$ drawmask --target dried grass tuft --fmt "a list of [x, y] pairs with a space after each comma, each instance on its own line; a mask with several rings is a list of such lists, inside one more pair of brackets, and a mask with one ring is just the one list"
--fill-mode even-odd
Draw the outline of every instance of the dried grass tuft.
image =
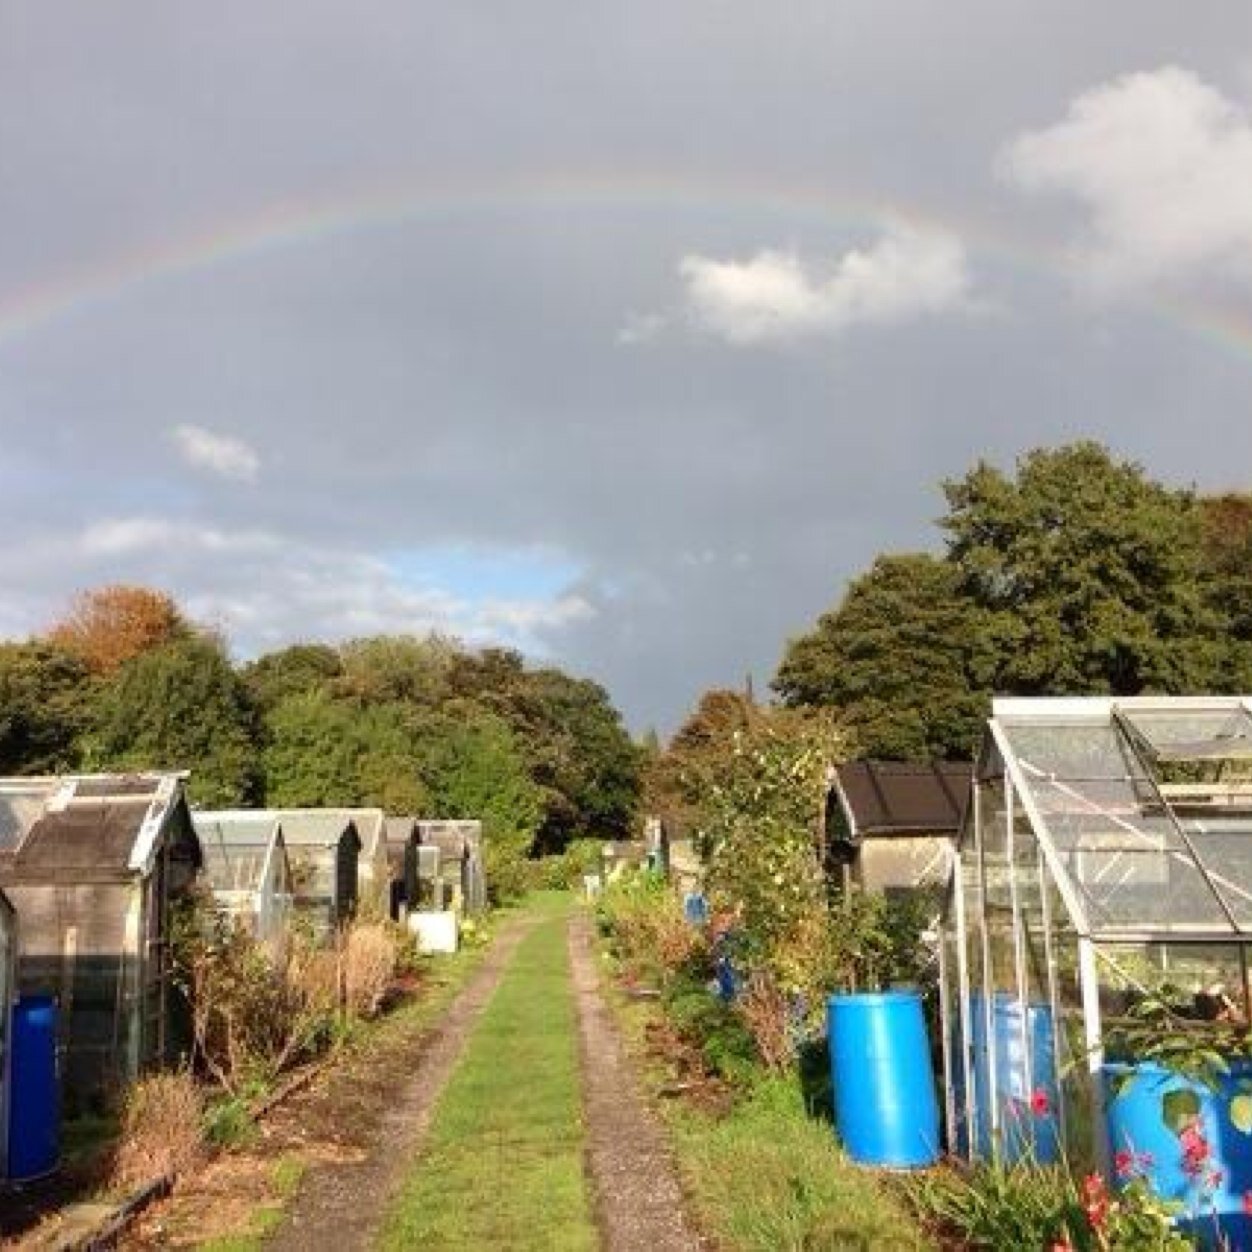
[[345, 937], [343, 956], [346, 1006], [352, 1014], [362, 1017], [370, 1017], [377, 1013], [395, 976], [400, 948], [392, 929], [380, 923], [362, 922], [349, 927]]
[[152, 1074], [139, 1080], [128, 1090], [123, 1109], [121, 1134], [113, 1171], [115, 1183], [127, 1188], [136, 1187], [160, 1177], [185, 1171], [198, 1161], [204, 1146], [202, 1124], [204, 1105], [201, 1090], [188, 1070]]

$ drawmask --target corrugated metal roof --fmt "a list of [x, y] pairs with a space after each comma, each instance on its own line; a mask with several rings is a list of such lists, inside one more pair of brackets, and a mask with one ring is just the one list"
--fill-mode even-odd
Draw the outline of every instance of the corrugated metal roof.
[[837, 771], [838, 787], [852, 822], [854, 837], [917, 833], [956, 834], [959, 828], [973, 772], [972, 764], [964, 762], [915, 763], [862, 760], [842, 764]]

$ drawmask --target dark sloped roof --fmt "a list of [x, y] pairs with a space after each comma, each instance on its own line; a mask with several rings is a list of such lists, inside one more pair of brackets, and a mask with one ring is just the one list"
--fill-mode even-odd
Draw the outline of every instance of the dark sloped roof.
[[36, 875], [43, 871], [82, 871], [86, 877], [131, 877], [129, 862], [138, 834], [151, 805], [150, 795], [135, 798], [73, 801], [62, 810], [46, 812], [35, 822], [13, 855], [12, 864], [19, 875]]
[[973, 766], [965, 762], [910, 763], [862, 760], [846, 763], [838, 768], [838, 785], [852, 818], [855, 837], [918, 833], [954, 834], [958, 831], [971, 781]]

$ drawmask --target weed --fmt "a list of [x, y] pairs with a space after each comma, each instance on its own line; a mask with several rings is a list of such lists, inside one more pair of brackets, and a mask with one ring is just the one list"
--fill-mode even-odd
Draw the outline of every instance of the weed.
[[152, 1074], [140, 1080], [129, 1089], [122, 1112], [121, 1133], [114, 1166], [115, 1182], [124, 1187], [136, 1186], [167, 1174], [181, 1172], [195, 1163], [203, 1148], [202, 1116], [203, 1106], [202, 1094], [192, 1075], [184, 1070]]

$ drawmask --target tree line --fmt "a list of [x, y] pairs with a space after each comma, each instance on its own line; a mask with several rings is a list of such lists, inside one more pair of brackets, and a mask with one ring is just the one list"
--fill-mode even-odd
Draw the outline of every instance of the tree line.
[[980, 460], [962, 477], [940, 484], [948, 509], [938, 521], [940, 552], [882, 553], [809, 630], [788, 642], [771, 685], [784, 708], [761, 708], [746, 693], [710, 691], [647, 772], [649, 804], [684, 825], [698, 820], [699, 801], [723, 769], [735, 742], [758, 720], [806, 710], [833, 715], [847, 752], [888, 759], [966, 758], [975, 750], [994, 695], [1114, 695], [1243, 692], [1252, 690], [1252, 494], [1207, 495], [1162, 483], [1098, 443], [1087, 441], [1025, 453], [1008, 472]]
[[559, 852], [578, 836], [628, 838], [639, 796], [641, 757], [603, 687], [555, 668], [528, 664], [518, 652], [502, 648], [474, 649], [442, 636], [376, 636], [337, 644], [299, 643], [236, 665], [221, 635], [192, 623], [170, 597], [151, 588], [116, 586], [86, 591], [52, 628], [24, 640], [0, 643], [0, 775], [150, 768], [190, 768], [189, 798], [200, 806], [379, 806], [394, 812], [484, 819], [489, 845], [512, 856]]

